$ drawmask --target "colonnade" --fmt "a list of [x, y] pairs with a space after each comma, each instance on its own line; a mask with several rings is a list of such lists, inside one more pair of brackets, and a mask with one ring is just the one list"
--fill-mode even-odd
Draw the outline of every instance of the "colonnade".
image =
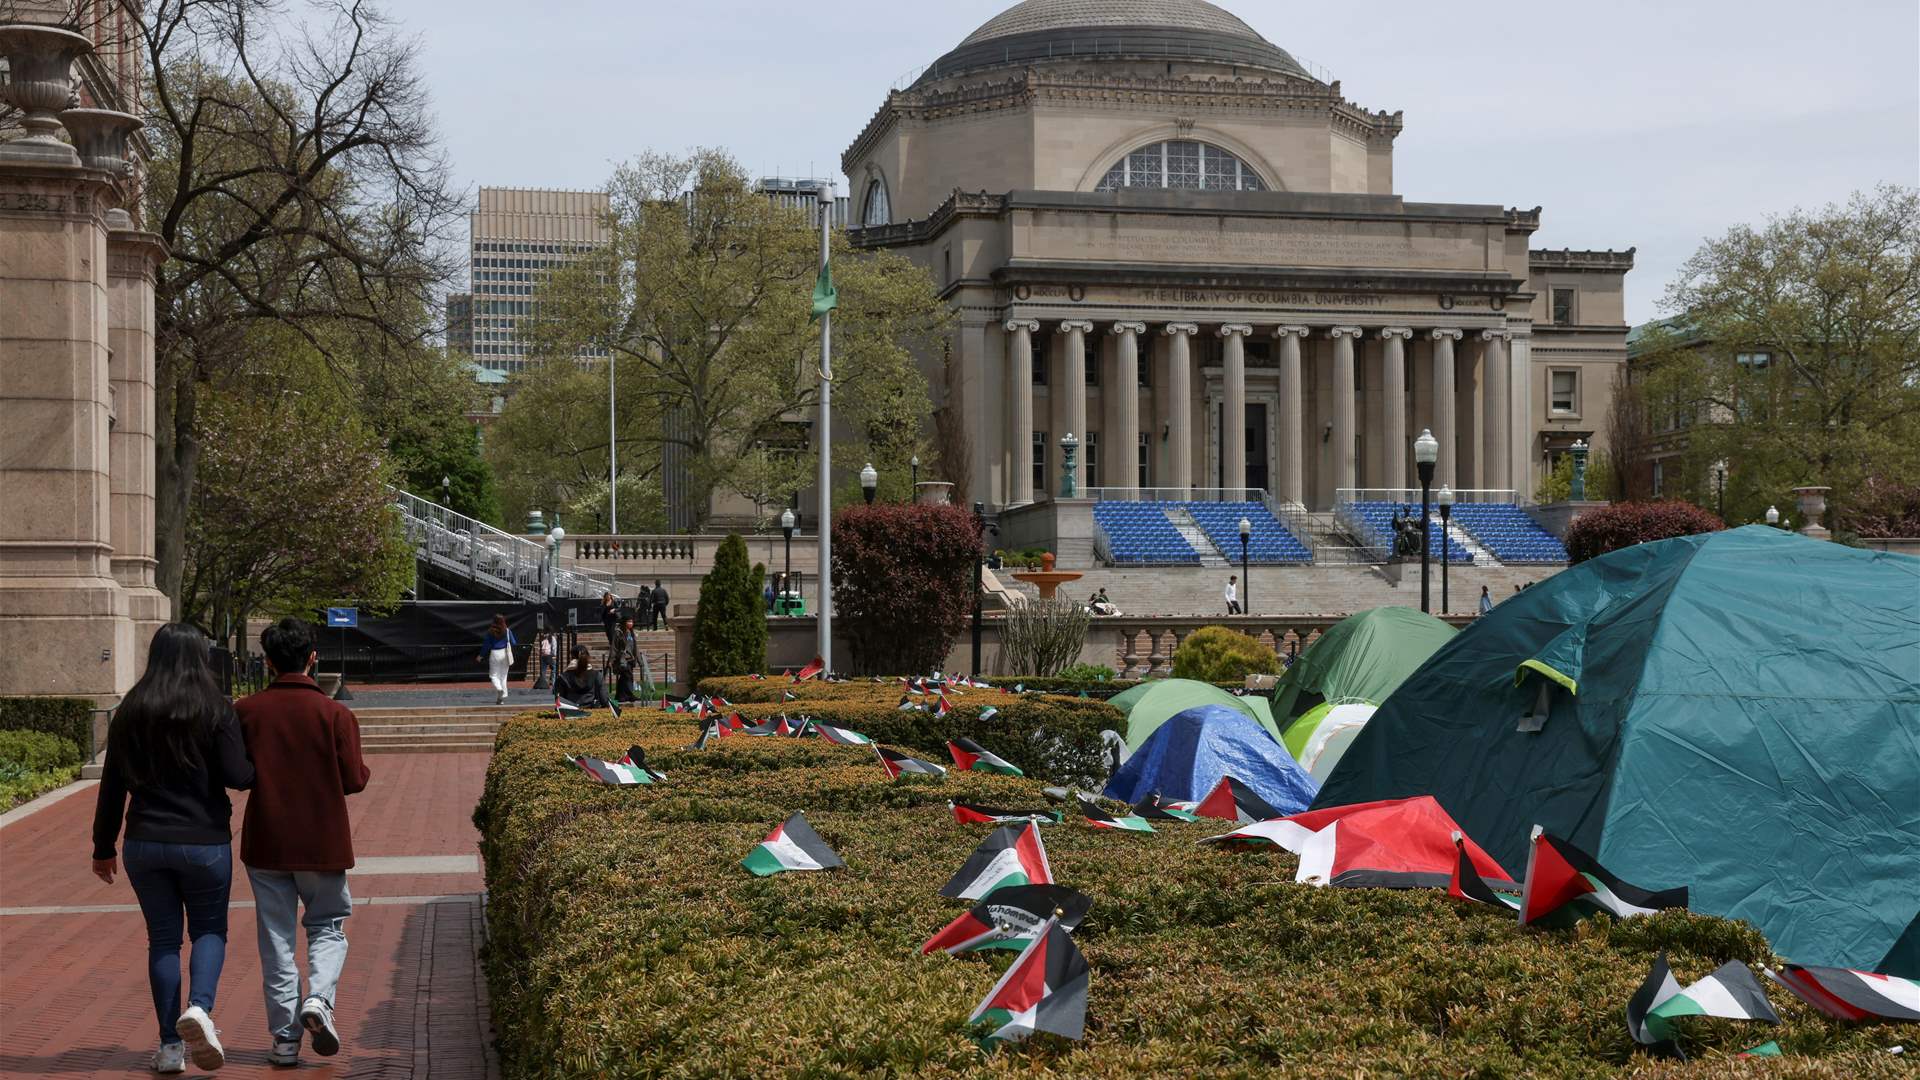
[[[1431, 342], [1427, 413], [1441, 449], [1434, 484], [1512, 488], [1513, 447], [1514, 395], [1527, 392], [1509, 378], [1510, 329], [1399, 325], [1383, 326], [1221, 323], [1211, 330], [1221, 341], [1221, 403], [1228, 418], [1243, 418], [1248, 404], [1246, 340], [1262, 332], [1276, 342], [1277, 434], [1271, 488], [1280, 501], [1305, 504], [1307, 491], [1304, 445], [1307, 404], [1303, 386], [1303, 342], [1329, 341], [1332, 355], [1328, 441], [1334, 489], [1357, 487], [1356, 436], [1359, 428], [1356, 376], [1363, 341], [1378, 340], [1378, 382], [1382, 403], [1379, 435], [1383, 473], [1372, 486], [1403, 489], [1410, 484], [1410, 430], [1406, 359], [1415, 335]], [[1154, 486], [1183, 490], [1214, 485], [1196, 482], [1193, 458], [1193, 339], [1202, 329], [1194, 322], [1114, 321], [1104, 328], [1114, 338], [1114, 375], [1101, 381], [1122, 391], [1108, 416], [1103, 441], [1111, 453], [1131, 456], [1142, 431], [1138, 395], [1130, 392], [1145, 337], [1164, 337], [1164, 384], [1155, 381], [1150, 431], [1163, 431], [1168, 448]], [[1035, 350], [1042, 320], [1017, 316], [1004, 322], [1007, 341], [1009, 504], [1034, 501], [1033, 459]], [[1046, 381], [1056, 417], [1083, 441], [1088, 433], [1087, 346], [1098, 330], [1093, 320], [1069, 319], [1052, 323], [1057, 345]], [[1247, 487], [1245, 421], [1233, 419], [1220, 426], [1221, 487]], [[1464, 432], [1455, 393], [1462, 367], [1456, 350], [1463, 340], [1478, 340], [1477, 423]], [[1462, 450], [1476, 451], [1476, 476], [1465, 478], [1458, 472]], [[1103, 487], [1136, 488], [1129, 459], [1127, 466], [1108, 474], [1122, 479]]]

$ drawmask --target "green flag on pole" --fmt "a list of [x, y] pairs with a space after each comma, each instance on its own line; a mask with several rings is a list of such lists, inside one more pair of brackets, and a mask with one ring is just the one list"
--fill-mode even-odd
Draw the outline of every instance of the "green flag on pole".
[[831, 278], [830, 265], [823, 265], [819, 272], [813, 294], [810, 321], [815, 321], [824, 315], [837, 309], [838, 304], [837, 291]]

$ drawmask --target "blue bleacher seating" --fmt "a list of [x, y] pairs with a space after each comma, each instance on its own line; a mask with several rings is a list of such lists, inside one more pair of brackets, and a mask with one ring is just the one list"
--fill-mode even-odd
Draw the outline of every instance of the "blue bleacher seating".
[[[1367, 542], [1392, 552], [1392, 520], [1396, 512], [1409, 509], [1402, 504], [1388, 501], [1365, 501], [1346, 504], [1350, 521], [1357, 523]], [[1429, 540], [1429, 557], [1437, 560], [1442, 558], [1454, 565], [1471, 564], [1472, 558], [1467, 550], [1449, 537], [1443, 536], [1437, 511], [1433, 514]], [[1417, 516], [1417, 505], [1411, 508]], [[1455, 506], [1455, 514], [1461, 507]]]
[[1094, 505], [1095, 520], [1106, 534], [1115, 564], [1148, 565], [1199, 564], [1200, 557], [1167, 516], [1170, 509], [1186, 509], [1207, 537], [1230, 561], [1239, 562], [1238, 521], [1245, 516], [1252, 526], [1247, 553], [1249, 563], [1268, 565], [1312, 563], [1311, 551], [1261, 503], [1140, 502], [1104, 501]]
[[1452, 522], [1488, 550], [1502, 563], [1565, 563], [1569, 558], [1562, 542], [1543, 528], [1516, 504], [1458, 504], [1451, 510]]
[[1095, 521], [1107, 535], [1111, 553], [1116, 564], [1151, 565], [1199, 564], [1200, 558], [1166, 515], [1164, 504], [1149, 502], [1120, 502], [1105, 501], [1094, 504]]
[[1239, 520], [1244, 517], [1251, 525], [1246, 561], [1255, 564], [1306, 564], [1312, 561], [1311, 551], [1261, 503], [1190, 502], [1183, 505], [1212, 542], [1232, 563], [1240, 560]]

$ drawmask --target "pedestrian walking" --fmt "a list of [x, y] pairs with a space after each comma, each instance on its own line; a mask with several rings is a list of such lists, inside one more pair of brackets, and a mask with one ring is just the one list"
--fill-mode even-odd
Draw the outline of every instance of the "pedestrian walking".
[[661, 581], [657, 579], [650, 598], [652, 611], [649, 629], [661, 629], [666, 627], [669, 601], [668, 593]]
[[623, 703], [638, 700], [633, 678], [639, 663], [639, 649], [634, 617], [629, 615], [624, 620], [611, 660], [612, 667], [617, 679], [615, 700]]
[[[189, 1055], [197, 1068], [211, 1071], [224, 1065], [224, 1051], [212, 1018], [225, 955], [232, 870], [231, 803], [225, 791], [252, 788], [256, 777], [233, 706], [220, 689], [210, 668], [208, 640], [197, 628], [168, 623], [155, 632], [144, 674], [123, 698], [110, 723], [93, 828], [92, 872], [110, 886], [118, 869], [115, 845], [125, 824], [122, 856], [147, 929], [147, 971], [161, 1042], [150, 1064], [156, 1073], [182, 1073]], [[183, 931], [191, 940], [187, 1009], [181, 1011], [181, 948]]]
[[[261, 633], [261, 649], [275, 680], [264, 690], [238, 701], [236, 708], [256, 770], [256, 786], [246, 806], [241, 856], [254, 894], [271, 1066], [296, 1066], [304, 1030], [316, 1055], [333, 1056], [341, 1046], [334, 1016], [337, 987], [349, 949], [343, 925], [353, 909], [346, 872], [355, 865], [346, 798], [365, 789], [371, 775], [361, 753], [359, 725], [350, 708], [329, 698], [306, 673], [317, 662], [311, 629], [303, 622], [285, 618]], [[305, 996], [296, 959], [296, 927], [304, 927], [306, 949]]]
[[482, 649], [476, 660], [487, 664], [490, 681], [496, 694], [496, 704], [504, 704], [508, 696], [508, 685], [514, 649], [518, 644], [503, 614], [495, 614], [482, 642]]
[[1484, 615], [1490, 612], [1493, 607], [1493, 603], [1491, 599], [1488, 586], [1483, 585], [1481, 589], [1480, 596], [1478, 602], [1478, 610], [1480, 615]]
[[1227, 614], [1232, 615], [1242, 614], [1242, 610], [1237, 598], [1237, 575], [1230, 575], [1224, 590], [1224, 596], [1227, 606]]
[[538, 679], [546, 681], [547, 685], [553, 685], [552, 681], [557, 673], [557, 652], [556, 635], [551, 632], [545, 632], [538, 635]]
[[600, 614], [603, 628], [610, 649], [613, 645], [618, 632], [621, 608], [615, 595], [611, 591], [602, 593]]

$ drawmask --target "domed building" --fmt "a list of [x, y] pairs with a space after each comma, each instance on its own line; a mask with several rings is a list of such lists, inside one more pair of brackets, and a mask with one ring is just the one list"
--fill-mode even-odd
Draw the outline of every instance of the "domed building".
[[1015, 507], [1063, 494], [1062, 437], [1077, 438], [1076, 495], [1134, 497], [1137, 489], [1265, 489], [1277, 503], [1327, 510], [1353, 489], [1400, 490], [1416, 484], [1411, 444], [1428, 427], [1442, 443], [1434, 486], [1512, 491], [1524, 503], [1554, 454], [1601, 435], [1614, 372], [1626, 357], [1622, 285], [1633, 251], [1532, 251], [1541, 209], [1408, 201], [1394, 191], [1393, 152], [1403, 114], [1367, 109], [1232, 13], [1203, 0], [1024, 0], [986, 22], [886, 100], [841, 158], [851, 185], [855, 245], [899, 251], [928, 268], [959, 314], [952, 342], [925, 363], [948, 448], [966, 442], [965, 499]]

